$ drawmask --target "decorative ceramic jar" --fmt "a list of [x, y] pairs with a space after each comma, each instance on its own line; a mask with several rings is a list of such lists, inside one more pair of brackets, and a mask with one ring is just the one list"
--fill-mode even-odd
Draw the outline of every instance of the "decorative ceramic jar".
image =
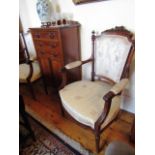
[[51, 21], [52, 8], [52, 4], [51, 4], [50, 0], [37, 0], [36, 7], [38, 15], [41, 21], [41, 23], [47, 23]]

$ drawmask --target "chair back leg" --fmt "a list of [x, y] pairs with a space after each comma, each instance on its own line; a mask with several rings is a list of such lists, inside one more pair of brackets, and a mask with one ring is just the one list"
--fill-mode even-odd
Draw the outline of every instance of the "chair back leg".
[[44, 76], [42, 76], [42, 79], [44, 87], [45, 93], [48, 94], [47, 86]]
[[33, 99], [36, 100], [36, 98], [33, 88], [32, 83], [28, 82], [28, 85]]
[[26, 128], [26, 130], [27, 128], [30, 133], [30, 135], [34, 141], [36, 140], [35, 137], [34, 133], [31, 128], [31, 126], [27, 117], [27, 115], [25, 111], [25, 107], [24, 100], [22, 95], [19, 95], [19, 109], [20, 115], [22, 118], [24, 122], [24, 123], [19, 122], [22, 124], [24, 124], [24, 125]]

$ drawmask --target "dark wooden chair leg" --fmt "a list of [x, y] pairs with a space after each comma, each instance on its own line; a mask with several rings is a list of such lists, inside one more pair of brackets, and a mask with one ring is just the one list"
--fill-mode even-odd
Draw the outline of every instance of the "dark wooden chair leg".
[[42, 76], [43, 86], [44, 84], [44, 89], [46, 93], [47, 95], [48, 93], [47, 86], [45, 80], [44, 76], [43, 78]]
[[64, 118], [65, 117], [65, 113], [63, 107], [61, 105], [61, 114]]
[[95, 132], [95, 136], [96, 148], [96, 152], [99, 153], [99, 149], [100, 139], [100, 133], [99, 132]]
[[62, 103], [60, 103], [61, 114], [64, 118], [65, 117], [65, 113], [63, 107], [62, 108]]
[[27, 115], [25, 111], [25, 107], [23, 97], [22, 95], [19, 95], [19, 105], [20, 103], [19, 108], [20, 115], [21, 115], [24, 122], [22, 123], [21, 121], [20, 124], [22, 124], [27, 128], [30, 133], [30, 135], [35, 142], [35, 139], [36, 141], [35, 136], [31, 128], [31, 126], [27, 117]]
[[32, 97], [35, 101], [36, 99], [36, 98], [33, 88], [32, 84], [29, 82], [28, 83], [28, 84], [30, 91], [32, 95]]
[[25, 122], [20, 124], [22, 124], [27, 128], [30, 133], [30, 135], [35, 142], [35, 139], [36, 141], [35, 136], [32, 130], [29, 122], [26, 115], [23, 113], [21, 113], [21, 115], [24, 121]]

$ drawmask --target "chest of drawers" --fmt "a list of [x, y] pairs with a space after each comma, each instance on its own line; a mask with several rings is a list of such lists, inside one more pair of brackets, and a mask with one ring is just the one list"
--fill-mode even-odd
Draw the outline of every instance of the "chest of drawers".
[[[39, 60], [42, 71], [46, 81], [48, 85], [53, 85], [58, 86], [61, 82], [62, 77], [61, 74], [61, 69], [64, 65], [74, 61], [77, 60], [81, 60], [80, 43], [80, 34], [79, 30], [80, 28], [80, 24], [75, 24], [67, 26], [56, 27], [42, 28], [30, 28], [33, 40], [37, 55], [38, 60]], [[68, 77], [70, 82], [81, 79], [81, 68], [77, 68], [79, 69], [74, 69], [68, 73]]]

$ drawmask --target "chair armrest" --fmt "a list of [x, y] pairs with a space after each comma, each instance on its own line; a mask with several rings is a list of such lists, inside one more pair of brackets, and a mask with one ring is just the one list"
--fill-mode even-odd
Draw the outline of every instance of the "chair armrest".
[[33, 62], [33, 60], [27, 59], [26, 59], [25, 63], [30, 64], [34, 63]]
[[80, 60], [72, 62], [64, 66], [65, 69], [69, 70], [80, 66], [91, 61], [93, 61], [93, 59], [91, 58], [89, 59], [88, 59], [84, 61], [80, 61]]
[[30, 59], [26, 58], [19, 63], [20, 64], [24, 64], [22, 63], [30, 64], [34, 62], [35, 61], [37, 60], [35, 59]]
[[126, 77], [125, 79], [123, 79], [118, 83], [117, 83], [112, 87], [110, 91], [117, 95], [118, 94], [122, 92], [125, 88], [127, 85], [129, 81]]
[[98, 119], [95, 124], [95, 127], [98, 131], [101, 125], [105, 120], [110, 110], [112, 100], [115, 96], [120, 95], [120, 94], [124, 89], [128, 83], [129, 80], [127, 79], [122, 79], [120, 82], [115, 84], [108, 93], [104, 95], [103, 99], [105, 103], [104, 109], [103, 109], [102, 113]]
[[76, 61], [72, 62], [64, 66], [67, 70], [75, 68], [81, 66], [82, 62], [83, 61]]
[[93, 59], [91, 58], [89, 59], [88, 59], [84, 61], [80, 61], [80, 60], [72, 62], [66, 65], [61, 69], [62, 75], [62, 81], [58, 89], [60, 90], [61, 89], [67, 84], [67, 75], [66, 71], [80, 66], [86, 63], [93, 61]]
[[29, 60], [34, 61], [38, 60], [37, 59], [37, 57], [31, 54], [30, 53], [30, 57]]
[[28, 59], [27, 58], [27, 63], [29, 66], [30, 70], [29, 74], [27, 78], [27, 80], [29, 83], [31, 79], [33, 74], [33, 64], [32, 66], [33, 61], [32, 61]]
[[30, 69], [29, 76], [28, 74], [27, 80], [29, 83], [31, 79], [33, 74], [33, 64], [31, 64], [35, 61], [30, 60], [27, 58], [24, 63], [27, 64], [28, 64], [28, 65]]

